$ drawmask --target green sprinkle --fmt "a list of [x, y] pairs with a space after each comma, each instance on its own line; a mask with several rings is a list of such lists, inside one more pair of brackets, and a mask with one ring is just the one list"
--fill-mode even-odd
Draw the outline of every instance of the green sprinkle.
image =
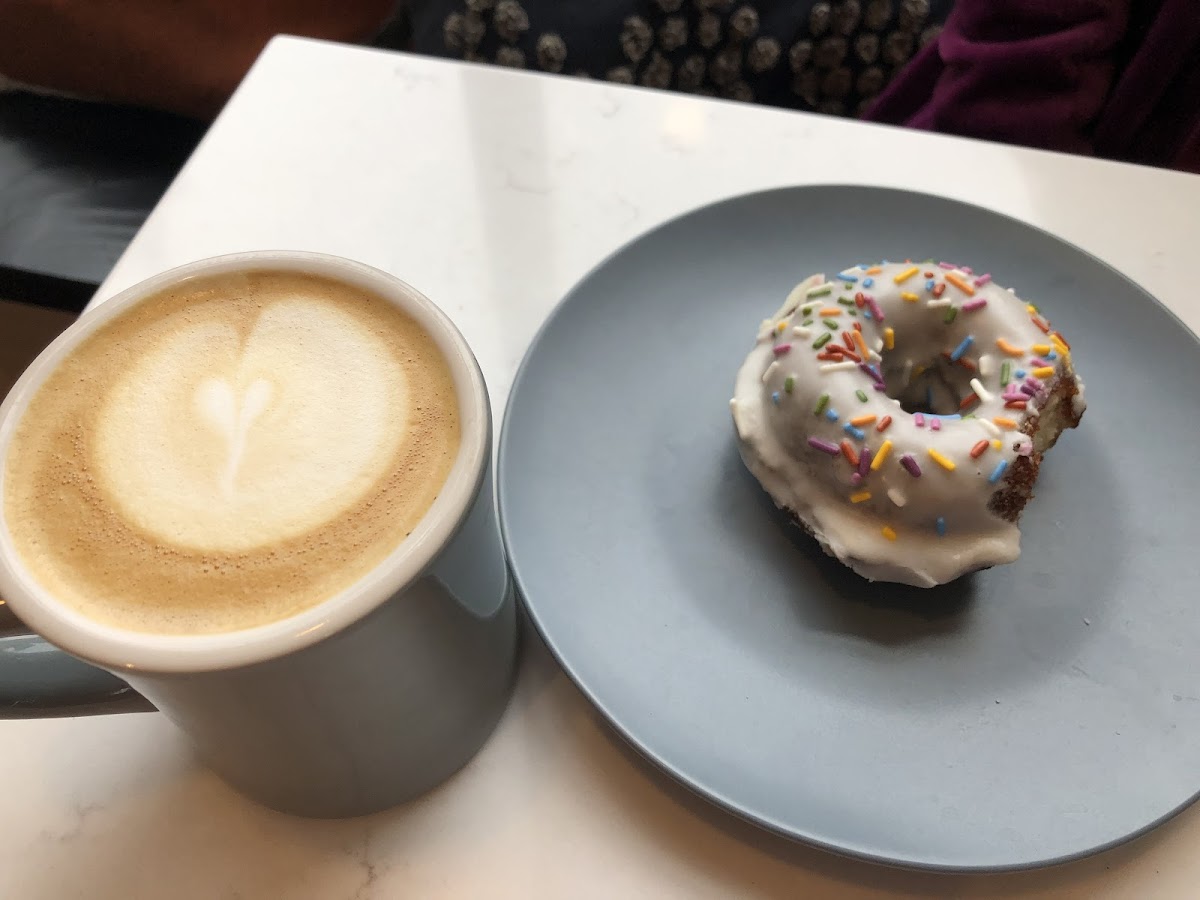
[[813, 349], [820, 349], [831, 339], [832, 335], [829, 333], [824, 333], [817, 338], [812, 345]]
[[856, 309], [851, 308], [846, 311], [849, 316], [856, 317], [858, 313]]
[[810, 315], [823, 304], [819, 302], [815, 302], [811, 303], [806, 303], [799, 308], [804, 315]]
[[816, 288], [810, 289], [806, 292], [806, 297], [810, 298], [826, 296], [832, 293], [833, 286], [830, 283]]
[[854, 306], [854, 301], [850, 298], [842, 296], [837, 299], [840, 304], [852, 307]]
[[830, 398], [829, 394], [825, 393], [820, 396], [817, 402], [813, 412], [814, 415], [821, 415], [827, 406]]
[[1011, 362], [1007, 361], [1004, 361], [1001, 367], [1000, 378], [1002, 386], [1006, 386], [1010, 383], [1012, 367]]
[[839, 324], [836, 320], [832, 319], [822, 319], [823, 323], [830, 329], [833, 331], [839, 330]]
[[960, 417], [965, 420], [970, 419], [975, 419], [978, 417], [973, 413], [969, 414], [965, 414]]
[[868, 401], [868, 397], [864, 390], [858, 389], [856, 393], [857, 398], [862, 402], [866, 403]]
[[784, 388], [785, 392], [789, 394], [793, 393], [794, 388], [795, 384], [795, 380], [794, 376], [787, 376], [784, 383]]
[[947, 311], [944, 317], [943, 322], [948, 325], [954, 322], [958, 311], [956, 307], [950, 307]]
[[806, 319], [802, 324], [803, 327], [809, 327], [813, 325], [813, 320], [811, 319]]

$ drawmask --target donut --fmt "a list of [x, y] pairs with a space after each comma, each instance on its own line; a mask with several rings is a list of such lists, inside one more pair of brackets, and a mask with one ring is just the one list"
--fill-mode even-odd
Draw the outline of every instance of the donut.
[[1030, 497], [1043, 457], [1065, 429], [1077, 427], [1085, 409], [1084, 386], [1073, 368], [1071, 347], [1036, 307], [969, 267], [946, 262], [909, 262], [854, 266], [829, 279], [816, 274], [795, 287], [775, 315], [761, 323], [754, 346], [737, 373], [731, 411], [741, 458], [777, 505], [788, 512], [831, 555], [867, 579], [931, 587], [981, 569], [1014, 561], [1020, 555], [1019, 517]]

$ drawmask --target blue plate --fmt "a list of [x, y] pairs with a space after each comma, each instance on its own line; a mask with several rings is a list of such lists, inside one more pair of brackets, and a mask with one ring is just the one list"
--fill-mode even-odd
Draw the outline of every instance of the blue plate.
[[[1200, 488], [1192, 458], [1200, 440], [1200, 343], [1163, 306], [1111, 268], [1069, 244], [1013, 219], [946, 199], [892, 190], [830, 186], [771, 191], [715, 204], [670, 222], [620, 250], [573, 289], [533, 342], [512, 390], [499, 449], [501, 520], [514, 571], [532, 618], [563, 667], [618, 732], [671, 775], [719, 805], [778, 833], [853, 856], [933, 870], [999, 870], [1045, 865], [1093, 853], [1144, 832], [1190, 803], [1200, 788], [1199, 554], [1194, 543]], [[759, 326], [801, 278], [866, 260], [931, 256], [974, 265], [1043, 307], [1071, 341], [1090, 405], [1082, 423], [1050, 453], [1022, 525], [1020, 560], [931, 591], [865, 582], [829, 558], [780, 515], [738, 459], [727, 406], [735, 374]]]

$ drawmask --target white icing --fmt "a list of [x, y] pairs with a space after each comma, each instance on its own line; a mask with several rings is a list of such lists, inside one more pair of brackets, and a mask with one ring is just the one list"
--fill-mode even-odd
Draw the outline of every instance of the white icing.
[[299, 535], [336, 517], [360, 499], [386, 471], [407, 429], [408, 389], [404, 373], [386, 345], [363, 324], [332, 306], [298, 296], [267, 307], [244, 337], [231, 324], [185, 323], [140, 350], [137, 360], [120, 376], [100, 409], [92, 457], [99, 482], [128, 520], [169, 544], [204, 551], [244, 551]]
[[[990, 281], [977, 285], [969, 272], [926, 264], [904, 279], [912, 264], [883, 264], [871, 275], [862, 266], [843, 271], [858, 280], [827, 282], [818, 274], [797, 285], [774, 318], [766, 322], [739, 373], [731, 406], [743, 459], [777, 503], [795, 513], [830, 552], [865, 577], [929, 587], [977, 569], [1013, 561], [1019, 554], [1019, 529], [988, 510], [989, 500], [1003, 484], [996, 468], [1030, 452], [1030, 439], [1019, 430], [1047, 395], [1043, 389], [1031, 398], [1019, 391], [1039, 355], [1055, 372], [1040, 383], [1075, 374], [1059, 349], [1035, 353], [1034, 345], [1052, 345], [1052, 338], [1035, 325], [1024, 300]], [[855, 363], [817, 357], [829, 349], [812, 347], [826, 333], [839, 344], [858, 322], [867, 347], [885, 346], [885, 328], [892, 331], [895, 349], [882, 351], [882, 374], [888, 392], [875, 389], [875, 380]], [[836, 457], [809, 444], [810, 437], [836, 445], [847, 439], [857, 454], [867, 448], [876, 455], [887, 440], [891, 448], [882, 462], [875, 458], [864, 476], [840, 453]], [[928, 396], [939, 413], [956, 413], [973, 386], [978, 399], [963, 412], [976, 418], [947, 418], [905, 413], [898, 397], [916, 403]], [[884, 319], [869, 317], [871, 306], [846, 306], [859, 291], [872, 297]], [[844, 429], [849, 420], [871, 415], [877, 419], [860, 427], [862, 438]], [[961, 356], [972, 368], [945, 359], [969, 338]], [[914, 478], [901, 462], [910, 454], [922, 473]], [[1005, 407], [1017, 394], [1028, 399], [1024, 410]], [[927, 287], [928, 279], [945, 286], [938, 298]], [[798, 338], [795, 328], [811, 329], [812, 340]], [[814, 412], [823, 393], [830, 396], [820, 415]], [[875, 429], [885, 415], [893, 419], [883, 433]], [[945, 279], [947, 275], [970, 286], [968, 293]], [[970, 452], [983, 440], [988, 447], [975, 459]], [[1074, 411], [1084, 410], [1081, 381]], [[952, 472], [941, 466], [930, 450], [954, 466]], [[1011, 356], [1000, 341], [1023, 352]], [[944, 520], [945, 536], [938, 536], [938, 518]], [[1015, 427], [994, 423], [994, 418], [1011, 420]], [[837, 323], [836, 332], [824, 325], [825, 318]], [[964, 311], [963, 303], [987, 303]], [[820, 314], [838, 308], [839, 316]]]

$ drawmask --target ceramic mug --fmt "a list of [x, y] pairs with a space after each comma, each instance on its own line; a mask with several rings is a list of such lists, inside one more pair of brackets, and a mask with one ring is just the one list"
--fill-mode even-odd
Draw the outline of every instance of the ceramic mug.
[[402, 281], [366, 265], [320, 254], [261, 251], [202, 260], [153, 277], [86, 313], [34, 360], [0, 407], [0, 498], [3, 494], [4, 460], [16, 423], [47, 376], [82, 339], [141, 299], [189, 279], [257, 268], [315, 273], [366, 289], [402, 309], [431, 335], [449, 364], [460, 405], [461, 446], [443, 489], [409, 537], [372, 571], [345, 590], [294, 616], [243, 631], [187, 636], [145, 634], [102, 625], [65, 606], [33, 580], [18, 557], [0, 504], [0, 594], [34, 634], [0, 637], [0, 717], [148, 709], [145, 698], [186, 732], [207, 764], [244, 794], [278, 810], [323, 818], [364, 814], [397, 804], [439, 784], [473, 757], [503, 714], [513, 679], [516, 633], [512, 588], [500, 539], [491, 472], [491, 409], [481, 370], [460, 332], [432, 302]]

